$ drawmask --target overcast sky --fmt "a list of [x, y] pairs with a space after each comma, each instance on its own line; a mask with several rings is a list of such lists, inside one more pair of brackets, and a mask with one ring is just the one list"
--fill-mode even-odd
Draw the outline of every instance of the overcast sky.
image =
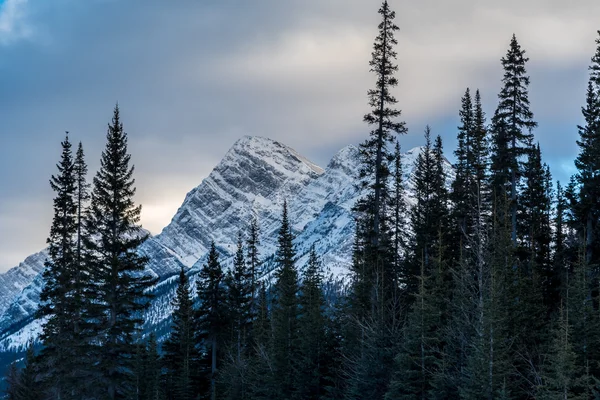
[[[156, 234], [168, 223], [189, 190], [198, 185], [236, 140], [246, 134], [264, 136], [279, 140], [324, 166], [332, 155], [343, 146], [363, 140], [368, 130], [361, 120], [367, 109], [366, 91], [374, 84], [368, 69], [371, 47], [377, 29], [379, 0], [0, 0], [0, 271], [4, 271], [44, 247], [51, 220], [53, 194], [47, 182], [55, 170], [65, 129], [71, 132], [72, 141], [83, 141], [91, 171], [96, 169], [114, 104], [119, 101], [136, 171], [138, 193], [136, 200], [143, 204], [143, 225]], [[454, 148], [460, 98], [467, 86], [481, 89], [486, 111], [492, 115], [502, 74], [500, 61], [514, 32], [530, 58], [531, 102], [539, 127], [535, 133], [555, 177], [566, 182], [573, 169], [578, 125], [588, 74], [587, 69], [600, 25], [600, 2], [596, 0], [501, 0], [390, 0], [401, 30], [398, 36], [399, 87], [395, 91], [410, 133], [401, 140], [404, 150], [422, 144], [422, 132], [426, 124], [443, 137], [449, 157]]]

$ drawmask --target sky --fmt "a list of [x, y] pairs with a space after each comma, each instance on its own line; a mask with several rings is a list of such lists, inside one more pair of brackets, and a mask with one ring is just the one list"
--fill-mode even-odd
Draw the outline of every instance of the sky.
[[[60, 155], [60, 142], [68, 130], [73, 142], [83, 142], [91, 172], [96, 171], [114, 105], [118, 101], [136, 170], [137, 202], [143, 204], [142, 225], [156, 235], [167, 225], [189, 190], [201, 183], [235, 141], [244, 135], [264, 136], [283, 142], [324, 167], [339, 148], [365, 140], [368, 130], [361, 118], [368, 110], [366, 93], [375, 81], [367, 66], [379, 19], [379, 0], [51, 0], [0, 0], [0, 272], [16, 265], [27, 256], [44, 248], [51, 221], [53, 195], [48, 182]], [[600, 3], [596, 0], [503, 0], [389, 0], [398, 24], [398, 86], [394, 92], [410, 133], [399, 139], [405, 150], [423, 144], [422, 133], [427, 124], [444, 139], [446, 154], [452, 159], [461, 97], [467, 87], [481, 90], [485, 110], [490, 116], [495, 108], [502, 75], [500, 59], [506, 52], [513, 32], [527, 52], [531, 107], [539, 126], [534, 132], [555, 178], [565, 182], [573, 172], [577, 133], [588, 75], [587, 70], [600, 26]]]

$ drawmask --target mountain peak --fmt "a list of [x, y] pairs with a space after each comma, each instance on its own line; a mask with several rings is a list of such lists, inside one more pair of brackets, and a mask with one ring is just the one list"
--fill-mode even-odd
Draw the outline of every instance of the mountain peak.
[[255, 156], [260, 158], [272, 165], [284, 165], [290, 158], [295, 161], [306, 167], [315, 174], [320, 175], [325, 171], [322, 168], [305, 157], [301, 155], [295, 150], [273, 139], [257, 136], [249, 136], [247, 135], [237, 140], [228, 152], [225, 157], [230, 159], [240, 155]]

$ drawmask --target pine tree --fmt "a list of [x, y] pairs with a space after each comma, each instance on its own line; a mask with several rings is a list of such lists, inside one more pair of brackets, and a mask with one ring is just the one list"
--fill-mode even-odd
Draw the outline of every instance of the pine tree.
[[253, 218], [250, 225], [250, 229], [247, 244], [247, 258], [249, 273], [251, 277], [252, 297], [251, 303], [254, 308], [256, 302], [258, 284], [257, 286], [257, 280], [259, 272], [259, 268], [261, 263], [258, 248], [260, 244], [259, 235], [259, 228], [257, 219]]
[[533, 136], [532, 131], [537, 125], [530, 110], [528, 91], [530, 80], [526, 73], [525, 65], [528, 59], [518, 43], [515, 35], [513, 35], [508, 52], [501, 60], [504, 69], [503, 86], [498, 96], [499, 103], [492, 121], [492, 128], [494, 147], [492, 166], [494, 188], [497, 198], [503, 198], [505, 192], [510, 200], [511, 230], [511, 238], [514, 246], [517, 246], [517, 214], [518, 186], [522, 173], [522, 158], [527, 155], [528, 149], [532, 147]]
[[10, 364], [5, 380], [4, 398], [7, 400], [18, 400], [18, 394], [17, 390], [20, 383], [20, 373], [17, 367], [16, 362]]
[[78, 227], [76, 195], [77, 185], [70, 140], [67, 134], [62, 144], [61, 160], [57, 165], [58, 175], [51, 177], [50, 184], [56, 195], [54, 202], [54, 215], [50, 235], [47, 241], [49, 248], [49, 259], [45, 261], [44, 286], [40, 295], [41, 304], [38, 312], [38, 316], [47, 318], [41, 337], [44, 347], [39, 360], [44, 365], [46, 386], [53, 395], [62, 398], [81, 395], [76, 392], [77, 383], [75, 378], [81, 365], [81, 340], [77, 326], [81, 312], [81, 288], [78, 280], [80, 265], [77, 258], [78, 246]]
[[595, 42], [597, 45], [596, 51], [592, 59], [592, 63], [589, 68], [591, 72], [590, 75], [591, 79], [596, 87], [596, 88], [600, 88], [600, 31], [598, 31], [598, 37]]
[[457, 138], [458, 144], [457, 148], [454, 153], [456, 158], [455, 171], [455, 180], [453, 180], [451, 198], [453, 202], [453, 216], [457, 230], [457, 240], [460, 241], [464, 236], [467, 237], [471, 235], [471, 222], [469, 217], [472, 213], [472, 205], [471, 196], [474, 195], [473, 188], [474, 177], [472, 173], [473, 169], [470, 164], [472, 160], [471, 152], [475, 121], [472, 100], [468, 87], [461, 101], [462, 107], [459, 113], [461, 120], [461, 126], [459, 126]]
[[253, 349], [249, 364], [248, 373], [248, 398], [254, 400], [265, 400], [272, 399], [277, 392], [278, 388], [278, 382], [275, 372], [275, 368], [273, 360], [273, 345], [269, 304], [266, 287], [264, 283], [258, 284], [256, 303], [257, 317], [254, 324], [253, 337]]
[[227, 290], [227, 303], [229, 327], [226, 361], [224, 368], [223, 381], [227, 383], [227, 398], [234, 399], [245, 399], [247, 395], [248, 358], [249, 354], [251, 328], [254, 317], [252, 313], [252, 277], [250, 271], [249, 264], [246, 263], [242, 237], [241, 232], [238, 236], [237, 250], [234, 257], [233, 268], [227, 271], [225, 282]]
[[[403, 169], [401, 157], [400, 145], [397, 140], [394, 155], [393, 182], [393, 191], [390, 203], [390, 208], [393, 214], [392, 221], [393, 247], [393, 259], [394, 267], [393, 278], [398, 279], [402, 271], [402, 256], [406, 246], [407, 233], [405, 228], [407, 213], [407, 209], [405, 197], [405, 191], [403, 179]], [[400, 282], [394, 282], [394, 288], [400, 288]]]
[[325, 394], [324, 388], [325, 382], [325, 349], [326, 333], [325, 300], [323, 294], [321, 265], [313, 245], [310, 251], [308, 264], [304, 273], [299, 297], [300, 313], [298, 320], [298, 352], [299, 356], [298, 365], [298, 371], [296, 375], [296, 388], [295, 399], [318, 400]]
[[[417, 294], [418, 283], [416, 279], [420, 274], [421, 265], [423, 264], [427, 275], [431, 275], [433, 262], [435, 255], [435, 250], [440, 240], [446, 242], [449, 229], [448, 195], [445, 182], [446, 178], [443, 166], [443, 155], [441, 137], [437, 137], [434, 145], [432, 147], [429, 126], [425, 131], [425, 144], [418, 156], [415, 165], [414, 179], [416, 203], [410, 211], [411, 229], [413, 233], [411, 248], [411, 259], [410, 266], [406, 270], [405, 280], [408, 293]], [[440, 231], [445, 234], [439, 236]]]
[[225, 279], [228, 295], [229, 320], [231, 323], [230, 331], [231, 330], [230, 340], [234, 345], [235, 353], [238, 359], [240, 359], [247, 346], [253, 318], [251, 314], [251, 307], [253, 284], [252, 275], [244, 256], [244, 250], [241, 232], [238, 237], [237, 250], [234, 257], [233, 266], [226, 275]]
[[439, 290], [442, 284], [435, 271], [431, 276], [426, 270], [424, 261], [422, 259], [418, 290], [411, 308], [405, 328], [400, 352], [395, 359], [395, 372], [385, 398], [390, 400], [395, 399], [428, 399], [433, 397], [433, 389], [432, 385], [437, 368], [437, 362], [441, 353], [441, 339], [442, 311], [440, 305], [441, 300]]
[[87, 213], [87, 204], [90, 198], [89, 189], [90, 185], [87, 182], [88, 167], [85, 161], [85, 157], [82, 144], [80, 141], [76, 154], [73, 167], [75, 179], [75, 198], [77, 209], [77, 218], [76, 222], [77, 230], [77, 236], [75, 256], [76, 262], [76, 270], [73, 283], [74, 287], [73, 301], [75, 305], [74, 315], [75, 314], [74, 328], [76, 333], [80, 335], [81, 343], [81, 347], [85, 354], [88, 340], [87, 337], [87, 327], [82, 320], [88, 308], [86, 304], [89, 300], [85, 295], [87, 283], [91, 278], [85, 259], [85, 249], [83, 243], [83, 239], [86, 234], [85, 227], [85, 217]]
[[145, 374], [143, 382], [144, 382], [146, 397], [147, 400], [162, 400], [161, 375], [161, 367], [160, 356], [158, 352], [158, 347], [155, 334], [151, 333], [149, 336], [147, 346], [147, 352], [144, 367]]
[[[213, 400], [217, 398], [217, 385], [218, 362], [225, 331], [228, 324], [227, 317], [227, 294], [224, 284], [224, 272], [219, 260], [219, 254], [213, 241], [210, 247], [207, 263], [203, 265], [197, 279], [197, 289], [199, 305], [197, 312], [197, 344], [204, 358], [201, 362], [201, 369], [200, 374], [201, 378], [207, 377], [210, 384], [207, 392], [209, 397]], [[202, 384], [200, 392], [204, 391]]]
[[134, 386], [135, 384], [134, 392], [135, 394], [133, 398], [137, 400], [141, 400], [147, 398], [146, 388], [144, 380], [145, 374], [145, 363], [147, 356], [147, 347], [144, 341], [140, 340], [139, 342], [135, 344], [136, 352], [135, 350], [134, 372]]
[[193, 370], [197, 357], [195, 353], [194, 332], [194, 312], [193, 301], [190, 292], [188, 279], [182, 266], [179, 276], [179, 280], [175, 298], [172, 301], [173, 310], [171, 331], [168, 338], [162, 346], [164, 363], [170, 384], [168, 389], [167, 396], [170, 399], [186, 400], [194, 398], [193, 381]]
[[543, 371], [542, 376], [542, 385], [539, 389], [537, 398], [544, 400], [583, 399], [588, 397], [581, 397], [577, 396], [578, 387], [580, 383], [581, 371], [578, 370], [576, 362], [576, 355], [573, 348], [571, 336], [572, 336], [572, 329], [569, 320], [569, 316], [568, 307], [561, 305], [558, 320], [552, 330], [552, 338], [551, 345]]
[[95, 337], [97, 359], [94, 363], [100, 384], [95, 389], [102, 392], [101, 396], [111, 399], [121, 398], [130, 392], [134, 354], [133, 338], [137, 336], [142, 324], [141, 313], [148, 305], [150, 296], [147, 291], [156, 281], [143, 273], [147, 259], [136, 252], [137, 248], [147, 237], [139, 225], [141, 206], [135, 206], [133, 199], [135, 192], [133, 175], [134, 169], [130, 164], [130, 156], [127, 151], [127, 135], [123, 129], [118, 106], [115, 106], [112, 123], [108, 125], [107, 143], [101, 158], [101, 166], [94, 179], [90, 207], [85, 226], [88, 235], [83, 242], [90, 254], [85, 258], [93, 275], [93, 286], [88, 289], [87, 293], [94, 307], [90, 312], [90, 318], [94, 323], [93, 329]]
[[370, 133], [370, 138], [361, 145], [360, 149], [363, 166], [360, 172], [361, 179], [373, 194], [372, 202], [369, 206], [372, 215], [371, 240], [373, 245], [376, 249], [379, 244], [382, 218], [384, 218], [384, 206], [387, 196], [387, 182], [389, 175], [389, 169], [386, 162], [392, 157], [386, 146], [394, 140], [393, 134], [405, 134], [406, 130], [404, 122], [394, 121], [401, 116], [401, 111], [394, 108], [397, 100], [389, 91], [399, 83], [394, 75], [398, 68], [394, 63], [397, 56], [394, 46], [398, 43], [394, 35], [400, 29], [394, 24], [395, 12], [391, 10], [386, 0], [379, 10], [382, 20], [378, 27], [379, 33], [375, 40], [370, 64], [371, 70], [377, 76], [376, 87], [368, 91], [369, 104], [372, 108], [371, 112], [364, 116], [364, 121], [370, 125], [374, 125], [374, 129]]
[[40, 374], [38, 370], [37, 365], [35, 362], [36, 357], [34, 351], [33, 342], [30, 342], [27, 349], [25, 360], [25, 364], [19, 376], [19, 383], [16, 390], [16, 398], [19, 400], [38, 400], [44, 397], [44, 389], [40, 381]]
[[[510, 392], [507, 381], [512, 370], [509, 351], [512, 339], [509, 334], [510, 303], [514, 296], [511, 286], [514, 279], [512, 275], [514, 252], [511, 239], [510, 215], [507, 211], [507, 201], [498, 201], [494, 204], [502, 204], [503, 210], [493, 210], [489, 244], [482, 251], [478, 262], [476, 278], [477, 280], [476, 303], [473, 327], [473, 337], [467, 350], [466, 366], [462, 373], [462, 383], [459, 389], [461, 399], [486, 399], [509, 398]], [[497, 220], [505, 217], [504, 221]]]
[[489, 171], [489, 152], [490, 154], [489, 144], [488, 129], [486, 123], [486, 117], [482, 107], [480, 91], [478, 89], [475, 95], [473, 131], [471, 135], [469, 158], [468, 164], [474, 177], [474, 187], [475, 195], [471, 194], [473, 203], [472, 207], [480, 211], [475, 213], [480, 220], [482, 215], [489, 212], [489, 206], [485, 201], [486, 197], [489, 197], [488, 177]]
[[522, 198], [519, 207], [519, 222], [518, 231], [522, 241], [521, 245], [518, 250], [524, 273], [533, 277], [534, 284], [542, 289], [545, 303], [549, 305], [550, 287], [550, 281], [552, 280], [551, 251], [552, 234], [551, 229], [551, 218], [552, 196], [550, 187], [551, 179], [547, 165], [542, 164], [541, 153], [539, 144], [535, 147], [531, 148], [524, 172], [525, 182], [521, 191]]
[[276, 280], [273, 290], [273, 306], [272, 313], [273, 335], [273, 363], [278, 382], [278, 389], [277, 398], [284, 399], [289, 399], [294, 391], [294, 377], [297, 372], [295, 362], [298, 356], [298, 321], [299, 307], [297, 295], [299, 290], [298, 277], [296, 266], [296, 252], [293, 242], [293, 235], [291, 225], [288, 216], [287, 202], [284, 201], [281, 226], [278, 237], [278, 246], [276, 254]]
[[559, 182], [556, 183], [556, 192], [554, 224], [552, 246], [553, 257], [552, 258], [553, 278], [549, 285], [551, 290], [550, 301], [552, 305], [560, 304], [559, 300], [562, 293], [566, 292], [566, 287], [568, 270], [567, 261], [568, 257], [567, 228], [567, 209], [568, 205], [564, 190]]
[[597, 239], [599, 227], [600, 211], [596, 200], [600, 193], [600, 163], [598, 155], [600, 154], [600, 100], [597, 88], [591, 79], [588, 85], [585, 107], [581, 109], [586, 124], [578, 127], [580, 137], [577, 143], [581, 151], [575, 161], [575, 165], [578, 171], [575, 177], [578, 191], [575, 208], [573, 212], [578, 223], [578, 230], [581, 234], [585, 229], [586, 235], [584, 239], [586, 244], [586, 259], [588, 263], [596, 263], [600, 253], [600, 246]]

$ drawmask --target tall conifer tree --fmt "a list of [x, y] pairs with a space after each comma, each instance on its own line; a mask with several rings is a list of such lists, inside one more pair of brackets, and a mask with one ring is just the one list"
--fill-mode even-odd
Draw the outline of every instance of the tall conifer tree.
[[276, 254], [276, 280], [273, 290], [274, 297], [272, 314], [273, 334], [273, 361], [279, 388], [277, 398], [289, 399], [295, 390], [294, 379], [296, 372], [296, 362], [298, 358], [298, 324], [299, 306], [297, 294], [299, 289], [298, 274], [296, 267], [296, 251], [293, 242], [293, 235], [291, 225], [288, 216], [287, 202], [284, 201], [281, 226], [278, 237], [278, 246]]
[[501, 60], [504, 69], [503, 86], [498, 96], [499, 102], [492, 120], [492, 128], [494, 147], [492, 167], [494, 187], [496, 198], [503, 198], [505, 193], [510, 202], [510, 211], [511, 237], [513, 246], [517, 246], [517, 213], [518, 187], [522, 172], [522, 159], [528, 152], [532, 145], [533, 139], [532, 130], [537, 126], [530, 108], [528, 89], [530, 78], [526, 74], [525, 65], [528, 59], [518, 42], [514, 34], [507, 53]]
[[41, 304], [37, 315], [47, 318], [41, 337], [44, 346], [40, 359], [46, 373], [45, 379], [49, 393], [60, 398], [66, 398], [77, 395], [75, 378], [77, 369], [73, 367], [82, 361], [79, 353], [81, 344], [79, 334], [76, 328], [81, 312], [80, 291], [76, 280], [80, 266], [77, 259], [78, 228], [76, 192], [77, 186], [71, 144], [67, 133], [62, 145], [61, 160], [57, 166], [58, 174], [51, 177], [50, 184], [56, 195], [54, 202], [54, 215], [50, 235], [47, 241], [49, 248], [49, 259], [45, 262], [44, 287], [40, 295]]
[[310, 250], [308, 264], [304, 273], [299, 297], [300, 311], [298, 323], [299, 335], [298, 351], [299, 356], [296, 383], [297, 391], [295, 395], [297, 399], [318, 400], [324, 395], [326, 358], [325, 351], [326, 334], [325, 301], [323, 294], [322, 270], [314, 245]]
[[138, 246], [146, 240], [147, 235], [139, 226], [141, 206], [136, 206], [133, 200], [135, 193], [133, 174], [134, 168], [130, 164], [131, 157], [127, 148], [127, 135], [123, 129], [118, 106], [115, 106], [112, 122], [108, 126], [106, 147], [102, 154], [100, 168], [94, 179], [90, 207], [85, 226], [89, 236], [84, 239], [84, 244], [90, 253], [86, 258], [93, 273], [94, 286], [89, 289], [88, 294], [93, 300], [94, 309], [91, 314], [91, 319], [95, 324], [94, 329], [97, 359], [95, 363], [99, 384], [96, 389], [102, 392], [101, 396], [111, 400], [121, 398], [130, 394], [134, 353], [133, 339], [137, 336], [142, 324], [141, 313], [148, 306], [150, 297], [147, 291], [155, 282], [153, 278], [143, 273], [147, 259], [136, 252]]
[[[197, 343], [205, 357], [201, 364], [200, 376], [210, 383], [208, 390], [208, 397], [213, 400], [217, 399], [217, 378], [219, 357], [227, 323], [227, 294], [224, 283], [224, 274], [216, 247], [212, 241], [207, 262], [202, 268], [197, 279], [197, 285], [198, 299], [200, 304], [197, 313]], [[206, 389], [201, 385], [201, 391]]]
[[176, 295], [172, 302], [174, 309], [172, 315], [172, 328], [168, 338], [164, 343], [162, 348], [165, 367], [169, 376], [167, 380], [170, 384], [167, 394], [168, 399], [186, 400], [194, 398], [193, 380], [194, 376], [193, 371], [198, 358], [196, 354], [196, 350], [194, 340], [194, 309], [187, 276], [182, 268], [179, 275], [179, 280]]

